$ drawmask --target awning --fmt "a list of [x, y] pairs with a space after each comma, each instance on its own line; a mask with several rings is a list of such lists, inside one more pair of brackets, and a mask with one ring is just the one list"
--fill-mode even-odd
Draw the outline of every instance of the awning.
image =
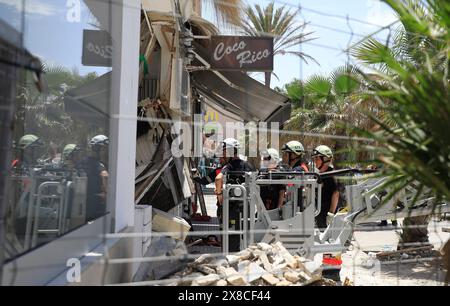
[[95, 124], [101, 127], [109, 120], [109, 109], [111, 78], [111, 72], [103, 75], [93, 81], [66, 92], [64, 99], [65, 105], [65, 111], [69, 113], [75, 117], [91, 124]]
[[[279, 122], [281, 125], [290, 118], [291, 110], [291, 105], [289, 102], [289, 98], [265, 86], [244, 73], [238, 71], [236, 72], [222, 71], [218, 72], [225, 78], [222, 78], [212, 71], [205, 70], [192, 72], [192, 80], [193, 84], [202, 95], [218, 104], [222, 108], [227, 111], [239, 116], [245, 121], [252, 121]], [[195, 50], [204, 60], [209, 61], [208, 54], [204, 48], [196, 43]]]

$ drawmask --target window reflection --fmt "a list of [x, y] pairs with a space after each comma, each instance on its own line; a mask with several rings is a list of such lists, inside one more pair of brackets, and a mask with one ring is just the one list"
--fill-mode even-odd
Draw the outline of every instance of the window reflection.
[[[23, 47], [42, 62], [45, 87], [42, 93], [37, 89], [33, 74], [23, 69], [19, 70], [15, 88], [16, 106], [11, 164], [7, 184], [6, 257], [12, 258], [52, 240], [72, 230], [104, 215], [109, 211], [107, 201], [109, 130], [109, 110], [111, 73], [110, 60], [104, 61], [86, 54], [86, 44], [103, 46], [108, 50], [112, 51], [112, 46], [108, 45], [108, 21], [103, 14], [100, 24], [91, 8], [110, 9], [110, 1], [79, 1], [79, 6], [68, 6], [66, 0], [27, 0], [24, 8], [13, 1], [0, 1], [0, 21], [10, 26], [7, 34], [0, 30], [0, 35], [23, 37]], [[24, 32], [20, 32], [21, 24], [25, 25]], [[86, 40], [86, 32], [91, 34]], [[97, 41], [95, 37], [104, 37]]]

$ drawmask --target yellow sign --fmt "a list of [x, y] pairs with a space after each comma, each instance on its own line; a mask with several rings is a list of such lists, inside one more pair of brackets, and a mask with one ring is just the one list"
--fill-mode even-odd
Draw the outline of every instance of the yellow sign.
[[206, 113], [205, 118], [205, 122], [218, 122], [219, 118], [219, 115], [217, 111], [212, 110], [208, 110]]

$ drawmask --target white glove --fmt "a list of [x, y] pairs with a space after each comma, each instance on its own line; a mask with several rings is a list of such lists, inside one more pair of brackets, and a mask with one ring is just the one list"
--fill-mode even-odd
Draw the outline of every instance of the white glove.
[[327, 215], [326, 221], [327, 225], [330, 225], [331, 224], [333, 219], [334, 219], [335, 214], [334, 214], [330, 212], [328, 212]]

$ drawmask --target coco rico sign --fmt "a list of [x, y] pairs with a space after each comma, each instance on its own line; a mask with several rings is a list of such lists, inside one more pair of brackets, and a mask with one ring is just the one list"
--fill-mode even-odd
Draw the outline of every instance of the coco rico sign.
[[273, 71], [273, 38], [267, 37], [229, 36], [213, 36], [211, 39], [211, 68], [217, 70], [231, 70], [254, 71]]
[[83, 35], [83, 47], [82, 64], [86, 66], [112, 67], [112, 62], [113, 48], [111, 39], [108, 33], [104, 31], [94, 30], [84, 30]]

